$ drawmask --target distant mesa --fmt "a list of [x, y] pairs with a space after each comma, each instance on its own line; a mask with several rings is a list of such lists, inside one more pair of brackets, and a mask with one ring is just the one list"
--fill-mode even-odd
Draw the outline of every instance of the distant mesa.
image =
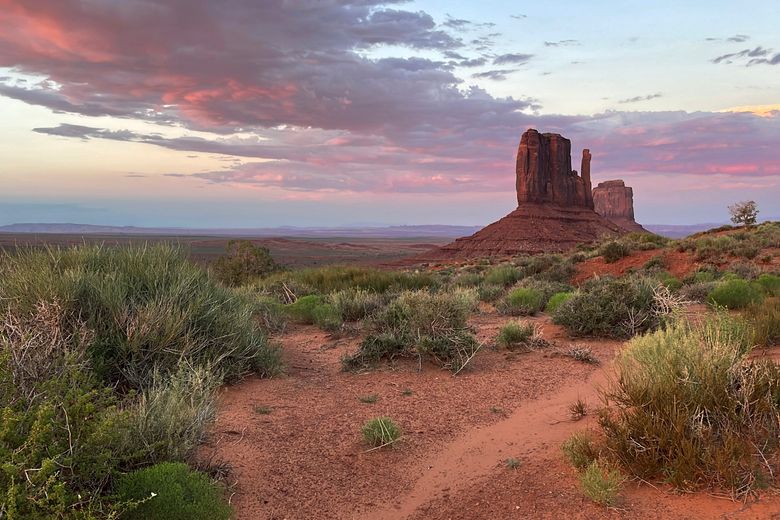
[[625, 186], [624, 180], [610, 180], [599, 183], [593, 190], [592, 196], [595, 210], [598, 214], [606, 218], [626, 231], [631, 232], [646, 232], [648, 231], [635, 221], [633, 203], [633, 188]]
[[[591, 152], [584, 149], [581, 164], [581, 175], [571, 167], [571, 141], [559, 134], [542, 133], [530, 128], [522, 136], [517, 153], [516, 172], [516, 187], [518, 207], [508, 215], [468, 237], [460, 238], [449, 244], [417, 257], [417, 261], [434, 261], [489, 257], [504, 257], [517, 255], [567, 251], [580, 244], [594, 242], [605, 237], [615, 237], [628, 232], [624, 228], [594, 211], [596, 191], [591, 189]], [[629, 188], [614, 211], [627, 216], [630, 208], [630, 219], [633, 223], [632, 193]]]

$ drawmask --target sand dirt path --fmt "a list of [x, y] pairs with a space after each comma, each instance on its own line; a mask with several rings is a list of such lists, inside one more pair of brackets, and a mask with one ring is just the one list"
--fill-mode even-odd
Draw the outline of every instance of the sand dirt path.
[[[624, 508], [610, 511], [591, 503], [580, 491], [574, 470], [563, 459], [559, 444], [574, 431], [596, 427], [594, 414], [576, 422], [569, 419], [568, 406], [579, 398], [594, 408], [599, 404], [595, 387], [605, 383], [609, 363], [600, 368], [554, 354], [554, 348], [521, 354], [498, 350], [491, 345], [498, 329], [508, 318], [487, 311], [471, 319], [479, 339], [488, 345], [459, 377], [424, 363], [420, 371], [416, 362], [398, 363], [360, 374], [341, 372], [339, 359], [359, 345], [359, 337], [336, 339], [313, 327], [293, 327], [277, 338], [284, 350], [287, 375], [269, 380], [252, 379], [224, 390], [213, 435], [201, 455], [230, 463], [235, 484], [231, 499], [238, 519], [402, 519], [605, 518], [667, 518], [780, 519], [780, 498], [768, 496], [750, 507], [701, 494], [683, 496], [632, 482], [627, 488]], [[366, 420], [381, 415], [393, 416], [405, 433], [396, 448], [368, 452], [360, 437], [360, 427]], [[613, 341], [578, 340], [606, 362], [622, 344]], [[545, 317], [536, 318], [546, 338], [563, 347], [573, 342]], [[503, 462], [510, 457], [521, 461], [518, 470], [509, 470]], [[375, 403], [362, 402], [366, 396], [376, 396]]]

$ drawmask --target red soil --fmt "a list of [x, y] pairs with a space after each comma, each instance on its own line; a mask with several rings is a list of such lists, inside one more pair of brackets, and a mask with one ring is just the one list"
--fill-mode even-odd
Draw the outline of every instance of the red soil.
[[[595, 426], [592, 417], [575, 423], [568, 418], [567, 406], [579, 398], [596, 407], [599, 401], [595, 387], [607, 380], [606, 368], [595, 368], [555, 354], [555, 347], [529, 353], [510, 353], [491, 346], [498, 328], [509, 319], [488, 311], [471, 320], [485, 346], [467, 370], [456, 376], [429, 365], [405, 362], [359, 374], [340, 372], [340, 356], [355, 349], [360, 339], [335, 339], [312, 327], [295, 327], [278, 338], [284, 348], [288, 375], [270, 380], [252, 379], [224, 391], [211, 444], [205, 447], [202, 455], [231, 463], [236, 484], [232, 500], [238, 519], [281, 519], [336, 518], [340, 519], [623, 518], [773, 518], [772, 513], [780, 510], [780, 499], [774, 496], [749, 506], [702, 494], [681, 496], [645, 485], [629, 484], [625, 492], [626, 500], [619, 510], [607, 510], [588, 501], [579, 490], [575, 472], [564, 462], [559, 444], [574, 431]], [[360, 427], [366, 420], [381, 415], [391, 415], [405, 431], [397, 446], [369, 452], [360, 439]], [[609, 360], [621, 343], [611, 341], [577, 340], [591, 348], [601, 360]], [[543, 316], [533, 319], [542, 325], [545, 338], [565, 348], [571, 341]], [[522, 462], [518, 470], [510, 470], [502, 462], [511, 456]], [[359, 396], [377, 394], [377, 403], [360, 403]], [[270, 407], [271, 413], [262, 414], [259, 406]]]
[[591, 277], [608, 275], [621, 276], [632, 268], [638, 270], [642, 268], [646, 262], [655, 256], [661, 255], [668, 266], [666, 270], [679, 279], [681, 279], [698, 268], [698, 264], [693, 260], [693, 256], [688, 252], [683, 252], [655, 249], [657, 250], [637, 251], [633, 252], [628, 256], [613, 263], [607, 263], [601, 256], [590, 259], [577, 264], [577, 270], [572, 281], [577, 286]]

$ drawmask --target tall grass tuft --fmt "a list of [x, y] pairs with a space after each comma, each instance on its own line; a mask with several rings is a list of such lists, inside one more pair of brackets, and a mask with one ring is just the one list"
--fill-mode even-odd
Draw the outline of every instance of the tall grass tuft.
[[139, 450], [145, 462], [180, 461], [188, 461], [198, 446], [205, 440], [207, 427], [214, 420], [216, 413], [216, 390], [219, 383], [219, 376], [208, 367], [192, 367], [182, 364], [177, 371], [165, 376], [158, 371], [154, 372], [151, 386], [142, 392], [139, 399], [131, 407], [129, 431], [134, 449]]
[[255, 321], [252, 303], [236, 293], [213, 282], [204, 271], [188, 261], [182, 251], [170, 246], [156, 245], [109, 248], [98, 246], [82, 246], [65, 249], [25, 250], [4, 257], [0, 277], [0, 297], [11, 314], [29, 313], [41, 302], [60, 302], [67, 322], [74, 328], [81, 319], [94, 335], [88, 353], [94, 370], [106, 382], [128, 388], [145, 388], [151, 385], [155, 368], [164, 373], [174, 371], [183, 360], [195, 366], [213, 366], [228, 382], [251, 372], [269, 376], [279, 368], [279, 356]]
[[737, 496], [745, 496], [775, 473], [769, 462], [778, 448], [777, 438], [780, 433], [780, 367], [771, 361], [753, 361], [748, 358], [751, 348], [751, 329], [743, 322], [722, 313], [696, 327], [679, 321], [653, 333], [634, 338], [615, 361], [617, 377], [606, 395], [611, 405], [600, 419], [609, 449], [630, 472], [645, 479], [661, 479], [683, 489], [711, 486], [727, 489]]

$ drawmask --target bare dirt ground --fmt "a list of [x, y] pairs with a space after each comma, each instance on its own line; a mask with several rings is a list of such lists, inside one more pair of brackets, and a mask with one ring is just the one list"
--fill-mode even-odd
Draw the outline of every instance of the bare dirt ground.
[[[594, 413], [579, 422], [569, 419], [568, 405], [581, 398], [594, 410], [600, 405], [597, 389], [608, 381], [609, 361], [622, 343], [602, 340], [577, 340], [576, 344], [587, 345], [603, 361], [600, 366], [587, 365], [555, 353], [573, 342], [545, 317], [534, 318], [553, 347], [528, 353], [512, 353], [492, 346], [498, 328], [511, 318], [485, 311], [471, 320], [485, 346], [467, 370], [456, 377], [431, 365], [403, 362], [362, 373], [342, 373], [339, 358], [357, 347], [360, 338], [337, 339], [309, 325], [292, 327], [277, 338], [284, 348], [287, 375], [269, 380], [252, 379], [222, 392], [219, 415], [210, 443], [203, 449], [203, 456], [225, 461], [232, 465], [233, 494], [231, 498], [238, 519], [490, 519], [519, 518], [636, 519], [653, 518], [712, 519], [780, 519], [780, 496], [767, 495], [748, 505], [703, 493], [682, 495], [635, 481], [627, 484], [621, 508], [606, 509], [590, 502], [580, 491], [575, 471], [565, 462], [559, 446], [574, 431], [595, 427]], [[360, 427], [367, 419], [389, 414], [405, 431], [402, 440], [393, 447], [369, 452], [361, 440]], [[521, 465], [510, 470], [503, 461], [515, 457]], [[361, 397], [376, 395], [376, 402], [361, 402]]]

